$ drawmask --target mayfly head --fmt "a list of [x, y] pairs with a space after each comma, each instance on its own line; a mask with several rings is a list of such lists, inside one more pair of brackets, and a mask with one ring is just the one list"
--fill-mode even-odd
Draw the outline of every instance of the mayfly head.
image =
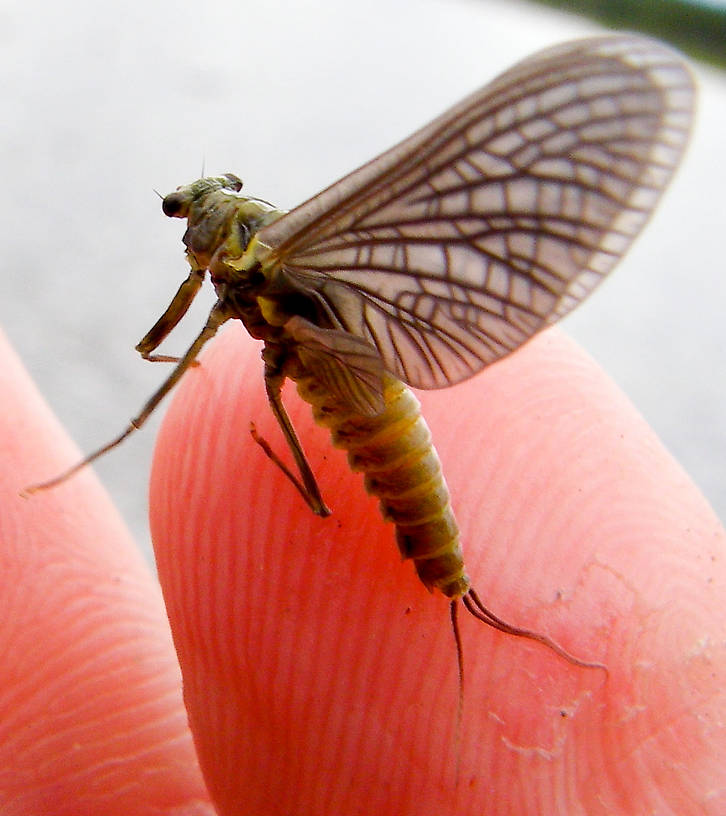
[[215, 253], [229, 239], [233, 220], [241, 225], [233, 239], [234, 246], [230, 247], [232, 256], [244, 251], [252, 233], [245, 217], [239, 215], [251, 200], [241, 195], [242, 181], [235, 175], [230, 173], [220, 176], [204, 177], [181, 187], [163, 197], [161, 210], [169, 217], [187, 219], [187, 229], [183, 239], [187, 247], [190, 261], [195, 269], [209, 269]]
[[170, 217], [187, 218], [193, 204], [200, 201], [210, 193], [221, 190], [230, 191], [236, 193], [242, 189], [243, 183], [236, 175], [229, 173], [216, 177], [203, 177], [190, 184], [180, 186], [173, 192], [163, 197], [162, 208], [164, 214]]

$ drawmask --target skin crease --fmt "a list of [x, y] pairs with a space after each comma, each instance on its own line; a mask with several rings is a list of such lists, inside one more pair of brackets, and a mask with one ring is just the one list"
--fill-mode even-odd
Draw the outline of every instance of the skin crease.
[[[250, 419], [281, 455], [283, 444], [265, 403], [258, 346], [230, 325], [183, 380], [159, 434], [151, 485], [151, 520], [159, 573], [184, 680], [184, 696], [207, 785], [220, 814], [592, 814], [721, 814], [726, 808], [724, 701], [726, 575], [724, 533], [705, 501], [623, 396], [591, 361], [555, 329], [540, 336], [506, 361], [459, 387], [420, 395], [452, 491], [470, 576], [485, 603], [510, 622], [543, 631], [578, 656], [607, 663], [608, 673], [571, 666], [540, 645], [497, 633], [462, 612], [460, 618], [466, 665], [463, 718], [457, 738], [457, 669], [446, 599], [428, 594], [396, 552], [392, 529], [323, 430], [311, 426], [310, 410], [288, 390], [285, 398], [333, 516], [317, 519], [247, 433]], [[89, 474], [26, 503], [9, 489], [67, 465], [73, 454], [32, 394], [14, 385], [20, 374], [2, 374], [22, 411], [4, 412], [5, 487], [11, 514], [3, 513], [4, 595], [15, 604], [11, 624], [0, 625], [5, 658], [0, 665], [0, 812], [4, 813], [206, 813], [176, 687], [162, 612], [153, 586]], [[59, 566], [69, 566], [68, 586], [98, 614], [79, 616], [89, 623], [80, 635], [62, 622], [78, 620], [78, 604], [51, 604]], [[108, 660], [90, 660], [109, 639], [109, 619], [128, 634], [110, 643]], [[158, 795], [146, 779], [165, 783], [166, 809], [143, 808]], [[28, 642], [49, 662], [45, 675], [23, 655]], [[134, 808], [107, 804], [113, 788], [137, 798]], [[42, 584], [46, 540], [59, 543]], [[74, 739], [55, 740], [60, 722], [73, 724]], [[103, 704], [106, 719], [87, 700], [89, 687]], [[96, 728], [96, 739], [78, 740], [78, 733]], [[115, 661], [124, 648], [129, 652], [122, 672]], [[51, 702], [36, 691], [47, 684]]]

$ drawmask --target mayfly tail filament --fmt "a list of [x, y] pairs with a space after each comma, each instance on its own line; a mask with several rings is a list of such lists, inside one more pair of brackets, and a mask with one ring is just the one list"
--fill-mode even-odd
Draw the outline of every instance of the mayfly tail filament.
[[364, 417], [352, 412], [347, 404], [324, 388], [314, 372], [304, 372], [295, 377], [299, 395], [311, 405], [316, 421], [329, 429], [334, 446], [347, 450], [351, 470], [364, 472], [366, 490], [379, 498], [382, 516], [395, 524], [397, 542], [402, 556], [413, 561], [420, 579], [429, 590], [439, 589], [452, 602], [452, 626], [456, 643], [460, 679], [464, 679], [462, 649], [455, 608], [460, 601], [469, 613], [479, 620], [503, 632], [537, 641], [572, 663], [589, 668], [603, 666], [575, 657], [545, 635], [509, 624], [487, 609], [471, 585], [465, 571], [457, 522], [451, 509], [449, 493], [428, 427], [420, 412], [420, 404], [409, 388], [391, 377], [384, 377], [384, 411], [372, 417]]

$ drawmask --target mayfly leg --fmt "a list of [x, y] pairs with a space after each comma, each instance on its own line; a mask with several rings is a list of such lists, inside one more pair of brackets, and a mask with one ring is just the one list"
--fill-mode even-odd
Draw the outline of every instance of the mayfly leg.
[[202, 285], [204, 278], [204, 270], [193, 268], [188, 277], [180, 286], [166, 310], [136, 346], [136, 349], [144, 359], [152, 361], [173, 362], [179, 362], [180, 358], [171, 357], [166, 355], [155, 355], [151, 354], [176, 326], [186, 313]]
[[218, 301], [212, 309], [203, 329], [177, 364], [169, 376], [145, 404], [137, 416], [133, 418], [121, 434], [57, 476], [49, 480], [25, 488], [22, 493], [27, 495], [51, 488], [65, 481], [83, 468], [119, 445], [136, 430], [140, 429], [161, 401], [174, 387], [188, 368], [193, 364], [204, 344], [215, 335], [219, 328], [230, 316], [226, 308]]
[[266, 392], [271, 409], [281, 429], [295, 460], [302, 482], [297, 478], [274, 452], [268, 443], [257, 432], [253, 424], [251, 428], [251, 435], [267, 455], [282, 471], [300, 493], [313, 512], [323, 518], [332, 514], [325, 503], [316, 480], [293, 425], [282, 402], [281, 392], [284, 376], [274, 371], [270, 365], [266, 362], [265, 375]]

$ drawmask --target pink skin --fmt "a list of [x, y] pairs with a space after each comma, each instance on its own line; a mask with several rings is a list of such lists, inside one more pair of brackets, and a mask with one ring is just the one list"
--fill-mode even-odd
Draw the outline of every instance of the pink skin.
[[[464, 709], [458, 738], [456, 661], [446, 599], [426, 591], [396, 554], [392, 527], [381, 520], [376, 505], [290, 388], [285, 397], [333, 516], [317, 519], [247, 433], [250, 419], [279, 453], [287, 454], [264, 400], [258, 347], [235, 326], [224, 332], [182, 382], [159, 436], [151, 484], [151, 519], [159, 573], [184, 680], [184, 697], [207, 786], [220, 814], [427, 816], [431, 814], [721, 814], [726, 812], [726, 704], [726, 536], [705, 501], [623, 396], [594, 364], [556, 330], [545, 333], [507, 361], [458, 388], [420, 395], [457, 508], [469, 573], [485, 604], [514, 624], [543, 631], [579, 657], [606, 662], [609, 671], [577, 668], [540, 645], [494, 632], [462, 611], [460, 618], [466, 665]], [[11, 358], [2, 369], [5, 430], [2, 517], [4, 622], [0, 626], [5, 658], [0, 664], [0, 812], [11, 814], [209, 813], [184, 718], [174, 657], [156, 587], [89, 472], [52, 491], [23, 501], [17, 488], [59, 470], [75, 457]]]
[[112, 816], [175, 814], [179, 816], [209, 816], [213, 812], [200, 774], [181, 699], [179, 671], [158, 586], [91, 469], [56, 489], [25, 499], [18, 490], [79, 456], [59, 426], [0, 331], [1, 458], [0, 477], [0, 813], [4, 816]]

